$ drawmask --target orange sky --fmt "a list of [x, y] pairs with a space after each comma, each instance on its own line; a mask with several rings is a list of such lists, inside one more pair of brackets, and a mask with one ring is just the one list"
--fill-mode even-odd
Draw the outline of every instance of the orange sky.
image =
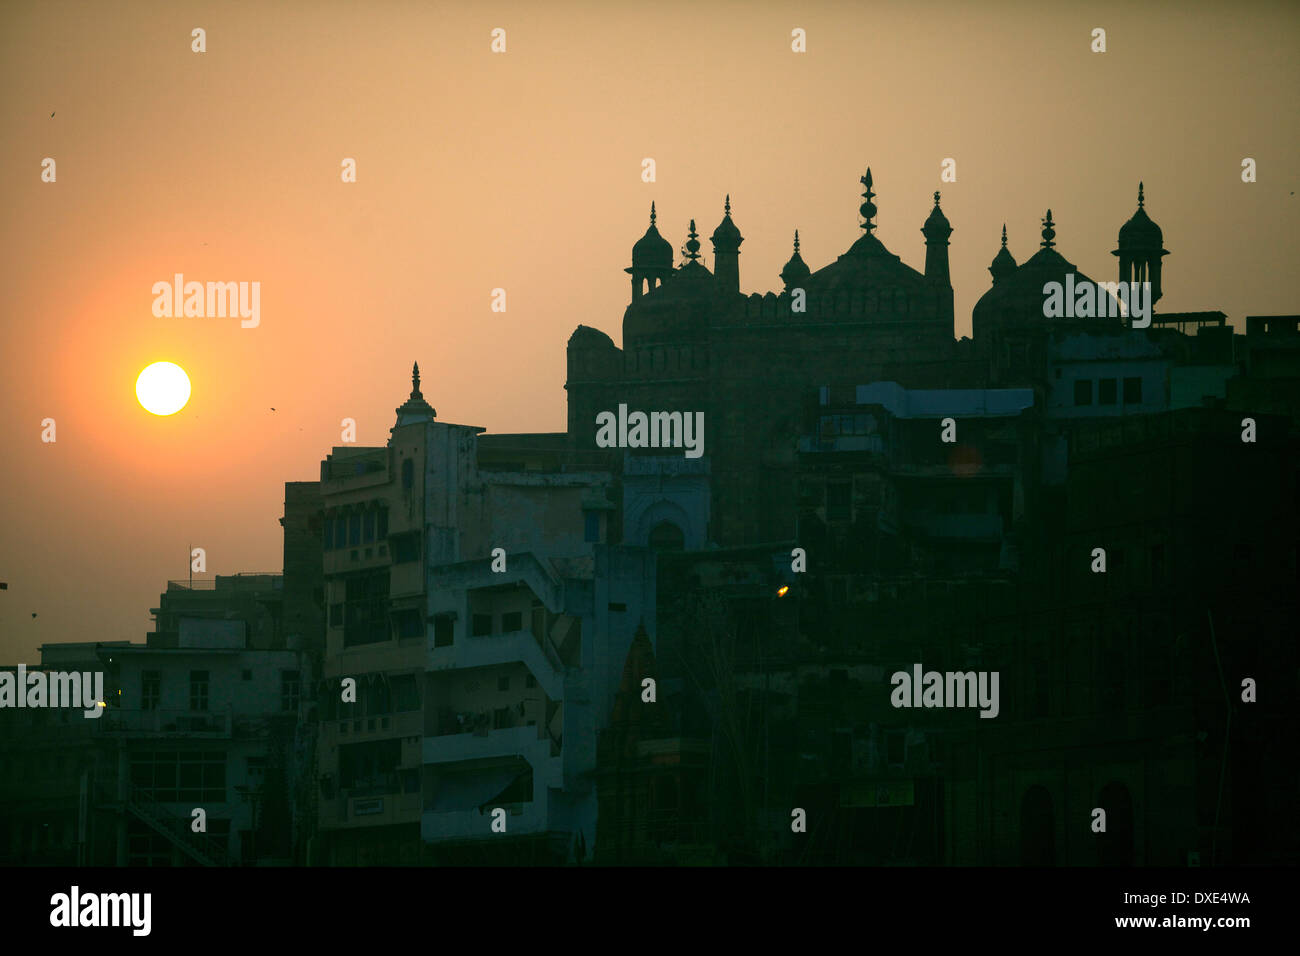
[[[959, 335], [966, 334], [1005, 220], [1018, 261], [1035, 251], [1043, 210], [1053, 208], [1059, 251], [1094, 278], [1113, 279], [1116, 230], [1133, 211], [1139, 178], [1166, 240], [1163, 311], [1222, 309], [1239, 325], [1246, 314], [1295, 313], [1300, 6], [1292, 4], [1033, 4], [676, 2], [440, 4], [375, 2], [7, 3], [0, 7], [0, 185], [2, 245], [0, 467], [0, 663], [33, 662], [43, 641], [142, 639], [166, 579], [185, 577], [188, 544], [206, 547], [210, 574], [280, 568], [283, 481], [314, 479], [344, 417], [355, 417], [361, 444], [382, 444], [417, 358], [439, 418], [500, 431], [563, 430], [566, 339], [579, 322], [620, 338], [630, 252], [656, 200], [661, 233], [680, 248], [691, 216], [707, 237], [728, 191], [742, 233], [741, 290], [776, 291], [795, 227], [812, 269], [828, 264], [857, 238], [858, 176], [873, 166], [880, 239], [910, 266], [924, 268], [921, 227], [937, 188], [954, 229], [950, 253]], [[151, 285], [180, 272], [192, 280], [261, 282], [261, 326], [244, 330], [236, 318], [153, 318]], [[133, 393], [139, 370], [161, 359], [187, 368], [195, 391], [185, 411], [164, 420], [142, 411]], [[358, 160], [358, 183], [340, 183], [342, 158]], [[1258, 160], [1258, 183], [1240, 182], [1244, 156]], [[791, 28], [806, 29], [808, 53], [790, 52]], [[507, 289], [508, 312], [489, 311], [492, 288]], [[489, 32], [507, 29], [507, 53], [492, 55]], [[1089, 51], [1092, 28], [1107, 29], [1107, 53]], [[40, 442], [42, 418], [57, 419], [57, 443]], [[207, 53], [191, 53], [191, 29], [207, 29]], [[40, 182], [43, 157], [57, 160], [57, 184]], [[939, 183], [943, 158], [957, 160], [957, 182]], [[658, 182], [641, 182], [641, 159], [656, 158]]]

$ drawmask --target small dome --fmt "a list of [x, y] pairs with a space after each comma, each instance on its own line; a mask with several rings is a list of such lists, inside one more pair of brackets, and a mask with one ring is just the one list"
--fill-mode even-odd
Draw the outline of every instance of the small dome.
[[989, 268], [995, 284], [1013, 273], [1018, 267], [1014, 258], [1007, 248], [1007, 240], [1006, 227], [1004, 223], [1002, 234], [1002, 245], [999, 251], [995, 256]]
[[807, 278], [812, 272], [801, 257], [799, 250], [799, 238], [797, 229], [794, 238], [794, 251], [792, 256], [782, 269], [780, 277], [788, 288]]
[[732, 220], [730, 214], [730, 203], [728, 194], [725, 201], [724, 210], [724, 218], [710, 237], [716, 251], [736, 251], [743, 240], [742, 235]]
[[650, 224], [644, 236], [634, 244], [632, 252], [632, 268], [639, 270], [646, 269], [650, 270], [671, 269], [673, 261], [673, 252], [671, 244], [660, 235], [655, 224], [656, 216], [654, 204], [652, 203]]
[[937, 190], [934, 194], [934, 206], [922, 229], [927, 238], [936, 238], [943, 239], [952, 234], [952, 229], [946, 217], [940, 208], [940, 194]]
[[1144, 249], [1161, 249], [1163, 240], [1162, 229], [1149, 217], [1144, 208], [1144, 193], [1143, 184], [1139, 183], [1139, 205], [1137, 211], [1119, 230], [1118, 244], [1121, 248]]

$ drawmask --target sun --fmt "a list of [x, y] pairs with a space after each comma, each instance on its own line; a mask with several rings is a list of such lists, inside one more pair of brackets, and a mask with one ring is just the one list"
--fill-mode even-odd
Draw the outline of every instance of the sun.
[[179, 366], [170, 362], [156, 362], [145, 368], [140, 374], [136, 383], [136, 395], [141, 405], [148, 411], [159, 416], [169, 416], [184, 408], [191, 396], [191, 383], [185, 371]]

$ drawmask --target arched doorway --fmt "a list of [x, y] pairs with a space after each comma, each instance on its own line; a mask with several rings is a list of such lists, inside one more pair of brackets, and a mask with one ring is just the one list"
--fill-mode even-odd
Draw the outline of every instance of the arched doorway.
[[1040, 785], [1033, 785], [1023, 795], [1020, 812], [1020, 846], [1021, 866], [1056, 866], [1054, 835], [1054, 816], [1052, 800], [1046, 788]]
[[648, 546], [656, 552], [673, 551], [683, 551], [685, 546], [685, 535], [681, 528], [673, 522], [667, 521], [661, 521], [651, 530], [648, 541]]

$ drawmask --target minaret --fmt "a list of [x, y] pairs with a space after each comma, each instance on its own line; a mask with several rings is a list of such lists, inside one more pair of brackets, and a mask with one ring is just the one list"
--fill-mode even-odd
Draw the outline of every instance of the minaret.
[[1119, 281], [1123, 283], [1134, 282], [1151, 282], [1151, 303], [1158, 301], [1161, 296], [1161, 277], [1162, 257], [1170, 253], [1162, 248], [1162, 232], [1159, 226], [1149, 217], [1144, 208], [1144, 184], [1139, 182], [1138, 210], [1120, 229], [1118, 237], [1118, 248], [1111, 253], [1119, 258]]
[[729, 194], [727, 194], [724, 207], [724, 217], [710, 238], [714, 247], [714, 272], [719, 290], [725, 293], [739, 293], [738, 261], [739, 247], [744, 240], [731, 218]]
[[934, 194], [934, 207], [921, 230], [924, 234], [926, 247], [925, 276], [928, 280], [945, 285], [950, 285], [948, 250], [948, 238], [953, 230], [940, 208], [940, 194], [937, 190]]

